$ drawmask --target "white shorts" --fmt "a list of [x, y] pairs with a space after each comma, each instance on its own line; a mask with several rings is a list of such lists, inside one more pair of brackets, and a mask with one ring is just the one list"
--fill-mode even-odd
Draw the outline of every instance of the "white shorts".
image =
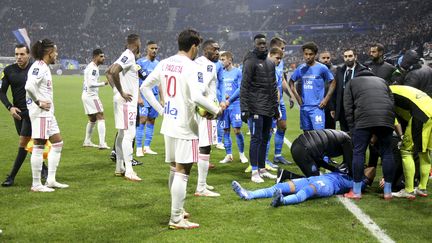
[[32, 133], [31, 137], [34, 139], [48, 139], [52, 136], [60, 133], [56, 119], [53, 115], [52, 117], [30, 117], [32, 129]]
[[136, 129], [137, 109], [137, 105], [132, 105], [128, 103], [114, 101], [114, 108], [115, 128], [118, 129], [125, 129], [123, 130], [132, 129]]
[[204, 147], [212, 145], [217, 144], [217, 121], [215, 120], [209, 120], [205, 118], [199, 116], [197, 119], [199, 128], [199, 147]]
[[90, 97], [82, 96], [82, 101], [84, 106], [85, 114], [89, 115], [92, 114], [100, 113], [104, 111], [103, 108], [103, 106], [101, 100], [96, 96]]
[[182, 164], [187, 164], [195, 162], [198, 162], [198, 140], [196, 139], [187, 140], [170, 137], [165, 135], [164, 137], [165, 145], [165, 161], [168, 163], [174, 162]]

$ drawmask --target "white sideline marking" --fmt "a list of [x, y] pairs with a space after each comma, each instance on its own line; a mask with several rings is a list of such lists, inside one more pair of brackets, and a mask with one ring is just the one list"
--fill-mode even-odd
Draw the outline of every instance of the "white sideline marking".
[[[337, 197], [340, 202], [362, 223], [365, 228], [369, 230], [374, 237], [378, 239], [379, 242], [386, 243], [394, 243], [395, 241], [390, 238], [370, 217], [366, 214], [354, 203], [349, 199], [343, 197], [343, 196], [339, 195]], [[292, 144], [285, 136], [284, 138], [284, 142], [290, 149]]]

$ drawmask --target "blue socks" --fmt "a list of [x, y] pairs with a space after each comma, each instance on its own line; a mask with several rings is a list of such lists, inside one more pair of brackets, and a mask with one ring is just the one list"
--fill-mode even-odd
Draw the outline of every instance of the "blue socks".
[[226, 154], [232, 154], [232, 143], [230, 135], [230, 132], [228, 131], [224, 131], [224, 145], [226, 152]]
[[275, 155], [281, 154], [282, 153], [282, 149], [284, 141], [284, 138], [285, 130], [280, 130], [278, 128], [275, 134], [274, 140], [275, 146]]
[[284, 197], [283, 201], [284, 205], [287, 205], [300, 203], [304, 201], [309, 198], [313, 197], [314, 193], [314, 189], [310, 186], [305, 186], [299, 191], [295, 194]]
[[217, 141], [218, 143], [222, 143], [222, 139], [224, 135], [224, 130], [222, 126], [222, 121], [219, 121], [218, 119], [217, 124]]
[[289, 193], [290, 193], [290, 189], [288, 183], [278, 183], [271, 187], [257, 190], [253, 191], [248, 191], [249, 194], [251, 199], [264, 198], [271, 198], [276, 190], [279, 189], [283, 192], [281, 193], [285, 195]]
[[353, 182], [353, 193], [357, 195], [361, 195], [362, 182]]
[[384, 185], [384, 192], [385, 196], [387, 194], [391, 194], [392, 192], [392, 183], [388, 182], [385, 182]]
[[[154, 124], [152, 124], [146, 123], [146, 124], [145, 128], [146, 126], [145, 137], [144, 146], [148, 146], [149, 147], [153, 137], [154, 131]], [[137, 133], [138, 135], [138, 130]], [[138, 140], [137, 143], [138, 145]]]
[[137, 126], [136, 135], [136, 147], [138, 148], [142, 147], [142, 143], [144, 132], [144, 124], [139, 124], [138, 128]]
[[244, 137], [242, 133], [241, 132], [238, 134], [236, 134], [236, 139], [237, 145], [239, 149], [239, 152], [242, 153], [244, 152]]

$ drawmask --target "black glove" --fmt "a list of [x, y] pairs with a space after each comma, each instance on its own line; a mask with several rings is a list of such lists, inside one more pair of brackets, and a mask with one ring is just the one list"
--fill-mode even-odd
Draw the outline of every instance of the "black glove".
[[294, 106], [294, 102], [293, 99], [289, 99], [289, 107], [291, 110]]
[[279, 109], [279, 105], [275, 108], [274, 113], [275, 111], [274, 118], [275, 120], [276, 118], [276, 120], [280, 118], [281, 117], [281, 113]]
[[248, 122], [249, 116], [250, 118], [250, 113], [246, 111], [243, 111], [241, 114], [241, 120], [245, 123], [247, 124]]

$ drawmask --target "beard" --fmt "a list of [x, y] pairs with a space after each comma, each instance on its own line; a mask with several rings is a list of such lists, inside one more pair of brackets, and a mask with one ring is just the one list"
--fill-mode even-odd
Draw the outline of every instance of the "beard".
[[356, 61], [345, 61], [345, 65], [349, 67], [353, 67], [355, 62]]

